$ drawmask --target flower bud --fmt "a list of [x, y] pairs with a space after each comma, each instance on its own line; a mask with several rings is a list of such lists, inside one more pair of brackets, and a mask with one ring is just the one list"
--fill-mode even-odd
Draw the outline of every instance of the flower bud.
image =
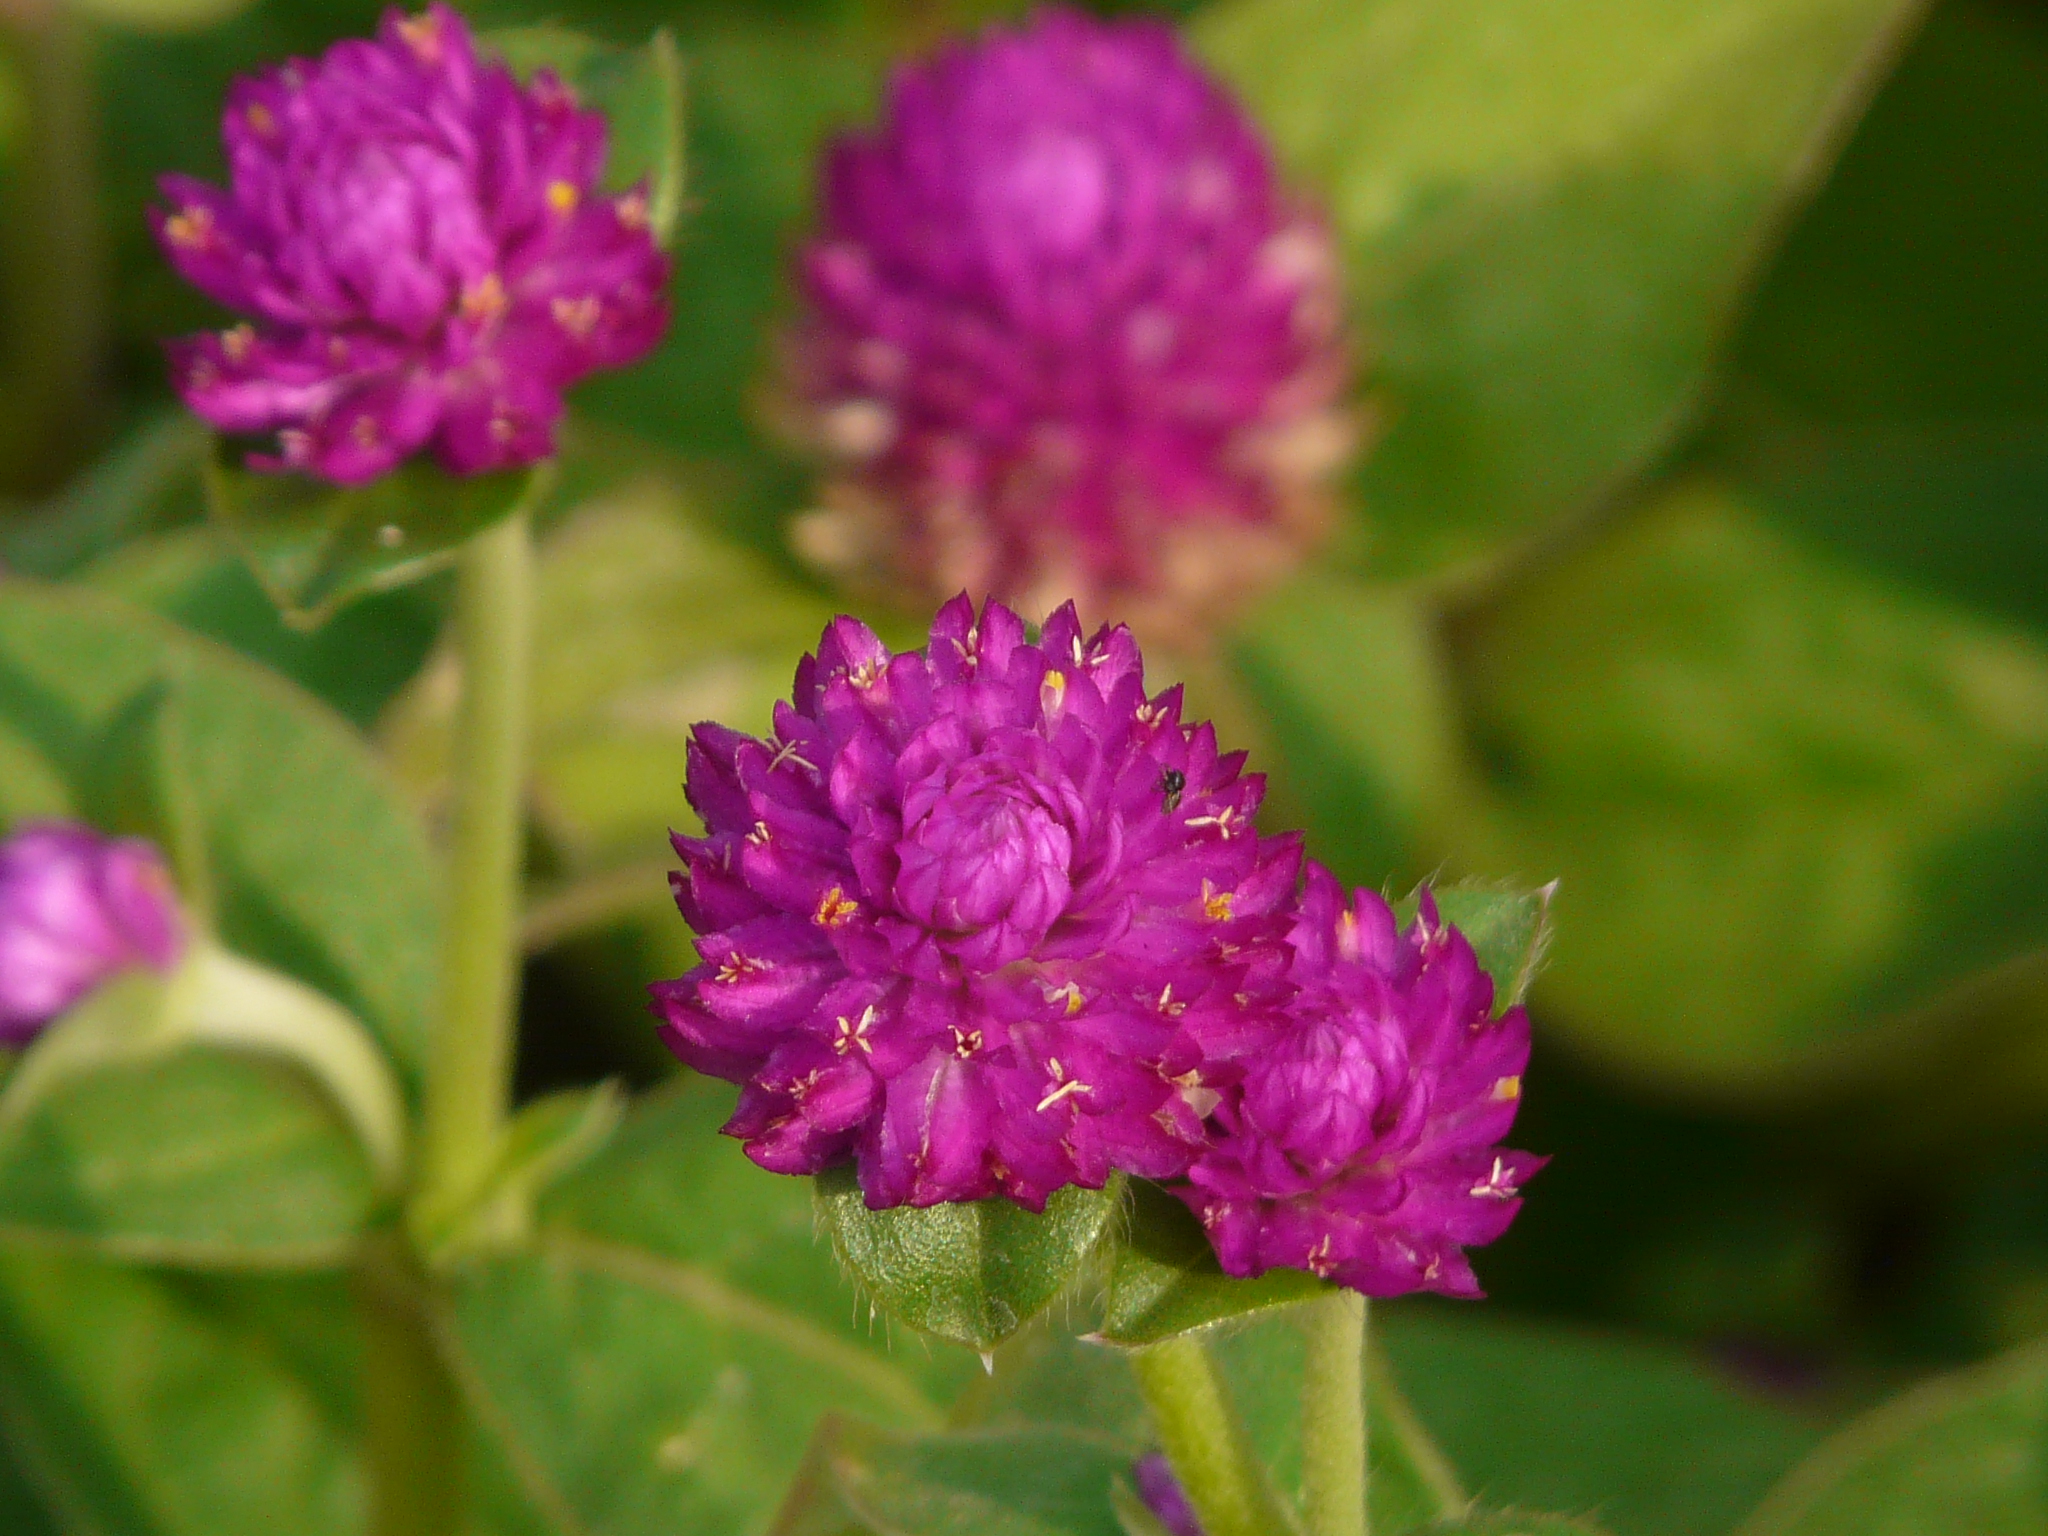
[[22, 1044], [112, 974], [140, 965], [166, 971], [176, 964], [185, 946], [185, 928], [169, 878], [156, 848], [139, 839], [110, 839], [83, 825], [66, 822], [29, 823], [0, 842], [0, 1043]]

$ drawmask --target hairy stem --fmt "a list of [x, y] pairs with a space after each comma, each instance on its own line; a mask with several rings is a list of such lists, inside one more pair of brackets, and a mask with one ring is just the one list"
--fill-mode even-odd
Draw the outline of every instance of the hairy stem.
[[12, 167], [6, 249], [6, 378], [8, 420], [0, 438], [0, 481], [9, 492], [35, 494], [56, 487], [80, 461], [98, 423], [107, 326], [106, 263], [99, 217], [93, 43], [88, 24], [66, 5], [0, 5], [0, 31], [24, 89], [26, 109], [21, 142]]
[[1273, 1496], [1269, 1483], [1229, 1405], [1222, 1382], [1204, 1345], [1184, 1336], [1151, 1346], [1130, 1357], [1166, 1455], [1208, 1536], [1272, 1536], [1289, 1530], [1291, 1523]]
[[415, 1231], [430, 1227], [476, 1193], [496, 1157], [507, 1116], [515, 1034], [532, 623], [532, 552], [529, 516], [523, 509], [474, 537], [460, 556], [454, 623], [463, 687], [453, 755], [454, 819], [450, 844], [440, 1007], [431, 1042], [414, 1202]]
[[1364, 1368], [1367, 1309], [1365, 1297], [1350, 1290], [1339, 1290], [1304, 1307], [1302, 1316], [1307, 1348], [1303, 1385], [1303, 1523], [1308, 1536], [1367, 1536], [1367, 1431]]
[[462, 1416], [456, 1388], [434, 1346], [423, 1305], [422, 1278], [398, 1244], [377, 1247], [358, 1268], [354, 1285], [363, 1332], [363, 1379], [370, 1492], [369, 1536], [457, 1536], [462, 1531], [464, 1502]]

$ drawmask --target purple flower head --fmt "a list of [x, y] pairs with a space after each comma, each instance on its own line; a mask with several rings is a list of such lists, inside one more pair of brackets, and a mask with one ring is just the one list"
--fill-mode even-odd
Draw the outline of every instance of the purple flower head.
[[1176, 1178], [1199, 1150], [1218, 1096], [1207, 1064], [1227, 1061], [1284, 995], [1285, 937], [1300, 865], [1293, 839], [1260, 837], [1253, 825], [1264, 782], [1219, 750], [1211, 726], [1183, 723], [1179, 689], [1148, 697], [1137, 645], [1121, 626], [1085, 636], [1071, 603], [1054, 614], [1036, 644], [1010, 609], [958, 598], [938, 612], [926, 651], [893, 655], [860, 623], [840, 617], [801, 666], [767, 741], [700, 724], [689, 752], [688, 794], [706, 835], [674, 840], [688, 870], [674, 879], [679, 906], [696, 933], [701, 964], [654, 991], [669, 1047], [693, 1068], [746, 1085], [728, 1130], [764, 1168], [806, 1174], [854, 1157], [871, 1208], [1007, 1196], [1035, 1209], [1064, 1184], [1101, 1185], [1113, 1170]]
[[1442, 921], [1427, 891], [1415, 921], [1403, 931], [1385, 900], [1363, 889], [1347, 904], [1335, 878], [1311, 862], [1292, 937], [1294, 995], [1270, 1040], [1245, 1056], [1242, 1081], [1228, 1088], [1215, 1113], [1215, 1145], [1194, 1163], [1179, 1194], [1205, 1225], [1225, 1271], [1245, 1277], [1276, 1267], [1300, 1268], [1377, 1297], [1425, 1289], [1467, 1298], [1481, 1294], [1462, 1249], [1490, 1242], [1507, 1229], [1520, 1205], [1519, 1190], [1545, 1159], [1499, 1146], [1514, 1120], [1529, 1050], [1528, 1018], [1519, 1007], [1493, 1017], [1493, 987], [1462, 934]]
[[1132, 1469], [1135, 1485], [1144, 1504], [1170, 1536], [1206, 1536], [1204, 1527], [1165, 1456], [1159, 1453], [1151, 1453], [1137, 1460]]
[[667, 262], [650, 233], [645, 191], [612, 198], [597, 192], [606, 124], [546, 70], [522, 87], [503, 65], [478, 60], [466, 22], [438, 3], [417, 17], [387, 11], [374, 41], [343, 41], [316, 61], [297, 60], [233, 86], [222, 125], [231, 178], [226, 191], [181, 175], [161, 181], [170, 208], [151, 211], [159, 242], [185, 279], [251, 322], [171, 343], [173, 378], [187, 405], [217, 428], [235, 434], [277, 434], [277, 454], [250, 459], [257, 468], [298, 470], [346, 485], [371, 480], [422, 448], [460, 475], [524, 465], [550, 455], [565, 387], [594, 370], [627, 364], [651, 350], [665, 326]]
[[1071, 593], [1087, 615], [1112, 610], [1199, 631], [1202, 613], [1283, 569], [1325, 523], [1324, 482], [1349, 450], [1335, 254], [1325, 227], [1279, 191], [1266, 147], [1242, 110], [1157, 21], [1102, 21], [1059, 8], [969, 45], [953, 44], [896, 77], [879, 127], [838, 141], [823, 164], [819, 230], [797, 264], [806, 313], [788, 335], [782, 405], [797, 433], [831, 462], [825, 509], [798, 526], [799, 548], [837, 572], [940, 596], [966, 587], [1041, 613]]
[[185, 930], [169, 878], [155, 847], [138, 839], [110, 839], [81, 824], [51, 821], [26, 824], [0, 843], [0, 1044], [22, 1044], [112, 974], [140, 965], [167, 971], [177, 963], [185, 943]]

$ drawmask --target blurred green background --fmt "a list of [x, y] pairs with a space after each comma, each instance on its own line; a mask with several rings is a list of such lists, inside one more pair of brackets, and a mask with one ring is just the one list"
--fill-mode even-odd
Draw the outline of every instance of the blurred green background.
[[[1916, 1376], [2048, 1333], [2048, 4], [1997, 0], [1210, 0], [1173, 11], [1271, 132], [1292, 181], [1327, 204], [1344, 246], [1373, 447], [1349, 483], [1340, 536], [1209, 654], [1162, 658], [1272, 775], [1271, 811], [1349, 880], [1400, 890], [1433, 873], [1561, 881], [1518, 1144], [1554, 1155], [1514, 1230], [1477, 1263], [1498, 1314], [1595, 1324], [1680, 1346], [1815, 1426]], [[691, 962], [661, 880], [690, 722], [711, 716], [757, 724], [837, 600], [796, 567], [782, 537], [809, 480], [760, 430], [753, 403], [822, 138], [871, 111], [891, 59], [1013, 9], [981, 0], [493, 0], [470, 11], [479, 27], [559, 20], [623, 44], [671, 28], [687, 70], [689, 183], [672, 334], [653, 361], [586, 387], [544, 531], [523, 1091], [667, 1074], [641, 988]], [[372, 26], [375, 8], [336, 0], [262, 0], [231, 15], [185, 14], [192, 0], [86, 0], [14, 23], [0, 79], [0, 215], [9, 242], [0, 397], [0, 557], [23, 574], [75, 580], [153, 610], [287, 673], [372, 736], [432, 826], [454, 683], [436, 647], [447, 592], [437, 580], [363, 599], [311, 634], [283, 627], [254, 577], [204, 518], [200, 435], [167, 394], [159, 338], [218, 320], [158, 259], [141, 213], [162, 170], [219, 173], [218, 102], [234, 73]], [[1572, 1392], [1532, 1365], [1529, 1398]]]

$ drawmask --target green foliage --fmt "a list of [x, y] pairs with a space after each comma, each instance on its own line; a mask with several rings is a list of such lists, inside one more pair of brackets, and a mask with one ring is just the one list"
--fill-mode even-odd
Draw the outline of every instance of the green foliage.
[[360, 1530], [366, 1490], [350, 1448], [358, 1410], [351, 1388], [349, 1318], [344, 1292], [331, 1280], [203, 1281], [120, 1266], [53, 1249], [0, 1240], [0, 1422], [32, 1485], [67, 1528], [122, 1536], [345, 1536]]
[[991, 1350], [1068, 1290], [1118, 1214], [1125, 1189], [1120, 1175], [1101, 1191], [1072, 1186], [1056, 1191], [1037, 1215], [1005, 1199], [878, 1211], [868, 1209], [849, 1163], [816, 1177], [819, 1219], [845, 1264], [868, 1295], [894, 1317], [919, 1330], [982, 1351]]
[[1922, 9], [1900, 0], [1505, 0], [1454, 8], [1417, 0], [1227, 0], [1200, 15], [1195, 32], [1208, 57], [1247, 95], [1297, 176], [1326, 199], [1344, 250], [1373, 407], [1386, 426], [1358, 487], [1370, 522], [1365, 558], [1376, 572], [1405, 575], [1478, 561], [1585, 508], [1651, 462], [1694, 408], [1723, 335], [1776, 225], [1806, 193]]
[[834, 1420], [821, 1431], [803, 1475], [774, 1525], [774, 1536], [1117, 1536], [1123, 1529], [1112, 1510], [1113, 1490], [1131, 1466], [1128, 1453], [1106, 1438], [1063, 1427], [914, 1436], [885, 1433], [860, 1424]]
[[1930, 1381], [1851, 1423], [1790, 1475], [1740, 1529], [1739, 1536], [2000, 1536], [2038, 1532], [2048, 1520], [2048, 1353], [2039, 1344], [1972, 1370]]
[[811, 1429], [827, 1411], [844, 1410], [889, 1423], [936, 1427], [940, 1413], [931, 1393], [960, 1380], [960, 1373], [909, 1341], [891, 1349], [885, 1339], [852, 1327], [853, 1299], [811, 1230], [810, 1196], [803, 1183], [757, 1170], [714, 1130], [730, 1108], [730, 1093], [721, 1086], [695, 1080], [636, 1106], [607, 1146], [541, 1196], [532, 1246], [457, 1267], [447, 1337], [478, 1422], [516, 1476], [542, 1529], [556, 1531], [758, 1530], [798, 1467]]
[[[0, 763], [0, 823], [32, 815], [104, 813], [108, 753], [137, 703], [174, 674], [183, 745], [183, 762], [165, 765], [162, 803], [189, 802], [206, 868], [216, 930], [225, 947], [299, 978], [348, 1007], [376, 1036], [405, 1078], [417, 1062], [430, 997], [437, 925], [431, 878], [421, 835], [382, 771], [343, 723], [253, 665], [89, 592], [11, 582], [0, 588]], [[176, 852], [176, 828], [153, 828]]]

